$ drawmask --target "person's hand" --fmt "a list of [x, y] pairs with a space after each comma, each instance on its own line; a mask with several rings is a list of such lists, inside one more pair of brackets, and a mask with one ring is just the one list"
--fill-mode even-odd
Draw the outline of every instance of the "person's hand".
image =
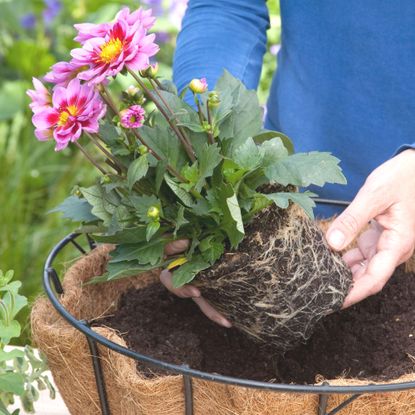
[[[193, 285], [187, 284], [179, 288], [173, 288], [172, 275], [168, 270], [163, 270], [160, 275], [160, 281], [170, 292], [182, 298], [192, 298], [193, 300], [207, 317], [218, 324], [225, 327], [230, 328], [232, 325], [225, 317], [216, 310], [203, 298], [199, 289]], [[189, 242], [188, 240], [177, 240], [167, 245], [165, 251], [165, 255], [174, 255], [184, 251], [188, 248]]]
[[415, 150], [406, 150], [383, 164], [372, 172], [349, 207], [337, 218], [333, 222], [326, 233], [327, 241], [332, 248], [339, 251], [346, 248], [370, 222], [371, 227], [359, 237], [357, 247], [346, 252], [343, 258], [352, 271], [354, 283], [352, 288], [345, 300], [343, 307], [348, 307], [370, 296], [379, 293], [392, 275], [396, 267], [409, 259], [414, 252], [415, 240]]

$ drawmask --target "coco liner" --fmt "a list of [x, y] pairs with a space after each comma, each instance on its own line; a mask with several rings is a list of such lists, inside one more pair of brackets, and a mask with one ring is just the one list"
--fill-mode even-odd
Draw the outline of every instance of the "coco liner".
[[[84, 335], [64, 320], [45, 298], [38, 298], [32, 310], [32, 326], [34, 339], [41, 350], [46, 353], [54, 378], [71, 414], [96, 415], [101, 413], [89, 348]], [[111, 414], [132, 415], [183, 415], [185, 406], [182, 375], [154, 373], [150, 378], [148, 368], [125, 356], [98, 345]], [[98, 323], [94, 331], [114, 342], [126, 346], [125, 341], [118, 332], [97, 319], [116, 313], [122, 294], [130, 290], [153, 290], [150, 286], [158, 277], [156, 273], [121, 280], [101, 285], [84, 285], [83, 283], [104, 270], [108, 260], [108, 247], [102, 246], [81, 259], [68, 270], [63, 281], [64, 294], [59, 299], [63, 307], [77, 319], [94, 320]], [[318, 406], [318, 396], [308, 394], [279, 393], [217, 383], [193, 378], [194, 414], [202, 415], [316, 415]], [[371, 320], [366, 318], [364, 329], [350, 327], [347, 333], [353, 333], [356, 343], [352, 350], [358, 350], [360, 340], [372, 338], [374, 331], [370, 328], [377, 322], [388, 330], [396, 319], [402, 320], [393, 331], [389, 331], [384, 347], [379, 343], [376, 350], [368, 344], [361, 353], [372, 356], [375, 352], [381, 362], [381, 351], [391, 356], [396, 354], [398, 360], [406, 360], [407, 355], [398, 354], [396, 347], [413, 327], [413, 276], [408, 275], [390, 283], [383, 293], [398, 284], [399, 290], [388, 294], [388, 302], [380, 296], [372, 298], [353, 309], [377, 300], [377, 306], [367, 309], [366, 317], [372, 316]], [[415, 390], [369, 394], [363, 395], [341, 411], [341, 415], [415, 415]], [[155, 302], [150, 302], [150, 309], [135, 316], [134, 325], [152, 327], [147, 332], [148, 337], [152, 331], [159, 351], [171, 347], [172, 333], [178, 330], [168, 321], [175, 318], [173, 314], [163, 320], [158, 313], [161, 327], [157, 336], [155, 319], [156, 311]], [[344, 365], [338, 365], [333, 372], [324, 373], [331, 385], [368, 385], [367, 373], [356, 374], [356, 367], [366, 371], [371, 366], [354, 362]], [[305, 349], [297, 355], [297, 363], [286, 354], [287, 367], [281, 366], [281, 379], [293, 370], [293, 365], [309, 369], [309, 374], [296, 373], [308, 381], [322, 371], [314, 365], [312, 354], [306, 354]], [[320, 339], [320, 343], [314, 343], [314, 356], [320, 355], [322, 360], [339, 360], [331, 346], [342, 345], [319, 327], [315, 335]], [[384, 384], [415, 381], [415, 372], [408, 367], [401, 372], [378, 374], [377, 384]], [[327, 412], [346, 400], [348, 395], [330, 395]], [[251, 359], [262, 350], [256, 343], [253, 355], [238, 357], [240, 366]], [[335, 327], [337, 315], [346, 316], [353, 310], [329, 316], [324, 322], [332, 320]], [[348, 346], [354, 343], [351, 337], [343, 346], [343, 358], [349, 354]], [[170, 297], [180, 309], [179, 303], [191, 308], [191, 302]], [[219, 373], [227, 372], [236, 362], [232, 359]], [[215, 327], [215, 332], [230, 335], [231, 331]], [[413, 259], [407, 264], [408, 271], [413, 272], [415, 263]], [[354, 320], [363, 325], [363, 313]], [[392, 298], [394, 306], [387, 313], [386, 304], [392, 304]], [[237, 356], [241, 348], [234, 348], [233, 355]], [[200, 321], [209, 324], [206, 318], [200, 316]], [[384, 332], [379, 332], [378, 340], [382, 340]], [[352, 322], [345, 319], [345, 327]], [[323, 343], [330, 347], [324, 351]], [[166, 292], [161, 290], [162, 296], [167, 296]], [[211, 358], [204, 361], [214, 363]], [[231, 340], [231, 346], [238, 343]], [[126, 328], [119, 327], [124, 333]], [[352, 371], [348, 370], [353, 363]], [[340, 373], [339, 368], [346, 372]], [[219, 369], [211, 367], [212, 371]]]
[[325, 316], [341, 308], [352, 282], [351, 272], [338, 255], [330, 250], [319, 227], [305, 215], [302, 209], [292, 205], [289, 209], [283, 210], [272, 206], [261, 212], [252, 222], [247, 229], [247, 235], [236, 251], [227, 253], [211, 268], [198, 275], [194, 285], [201, 287], [204, 296], [238, 328], [256, 339], [268, 344], [273, 344], [274, 350], [285, 351], [308, 339], [312, 333], [316, 324]]

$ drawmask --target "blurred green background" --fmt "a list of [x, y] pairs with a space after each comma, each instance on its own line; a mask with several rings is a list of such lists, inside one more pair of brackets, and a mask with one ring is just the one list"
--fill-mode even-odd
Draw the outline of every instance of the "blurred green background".
[[[43, 264], [48, 253], [56, 242], [73, 230], [73, 225], [56, 214], [47, 214], [49, 210], [57, 205], [78, 185], [92, 185], [96, 174], [90, 165], [86, 163], [79, 153], [70, 148], [58, 153], [54, 152], [53, 143], [38, 142], [34, 136], [28, 98], [24, 92], [31, 87], [31, 77], [42, 77], [55, 62], [69, 59], [69, 49], [75, 46], [73, 24], [79, 22], [102, 22], [111, 20], [123, 4], [135, 8], [140, 6], [153, 8], [158, 20], [154, 28], [161, 50], [157, 58], [161, 66], [161, 76], [171, 77], [171, 64], [177, 35], [187, 0], [143, 0], [139, 2], [126, 0], [0, 0], [0, 220], [0, 270], [14, 269], [16, 278], [23, 280], [23, 293], [32, 301], [41, 291], [41, 279]], [[278, 0], [268, 0], [271, 18], [271, 29], [268, 34], [268, 48], [265, 58], [259, 91], [260, 101], [265, 103], [272, 76], [276, 66], [276, 55], [280, 41], [280, 24]], [[67, 261], [76, 256], [74, 251], [65, 253], [58, 258], [58, 272], [62, 271]], [[26, 314], [20, 317], [25, 330], [19, 344], [28, 342], [30, 333]]]

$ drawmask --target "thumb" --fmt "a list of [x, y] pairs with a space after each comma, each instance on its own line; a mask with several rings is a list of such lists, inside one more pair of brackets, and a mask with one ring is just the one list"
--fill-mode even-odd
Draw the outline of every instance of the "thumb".
[[326, 238], [330, 246], [335, 250], [341, 250], [348, 246], [359, 234], [367, 225], [369, 221], [376, 217], [381, 211], [383, 207], [383, 202], [381, 206], [378, 199], [374, 193], [370, 191], [364, 185], [361, 189], [351, 204], [346, 208], [342, 214], [333, 221], [326, 233]]

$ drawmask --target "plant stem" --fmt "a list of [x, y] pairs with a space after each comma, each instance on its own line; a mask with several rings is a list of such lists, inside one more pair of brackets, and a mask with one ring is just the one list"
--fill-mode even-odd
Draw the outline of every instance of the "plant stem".
[[136, 129], [132, 129], [133, 132], [137, 139], [148, 149], [149, 153], [153, 155], [157, 160], [162, 161], [166, 161], [166, 167], [169, 172], [181, 181], [183, 182], [187, 182], [186, 178], [183, 177], [174, 167], [170, 166], [167, 162], [167, 160], [163, 160], [161, 156], [150, 147]]
[[185, 150], [192, 162], [196, 161], [196, 157], [195, 157], [193, 149], [190, 143], [186, 141], [186, 140], [182, 135], [175, 124], [171, 120], [162, 106], [155, 98], [151, 92], [144, 83], [134, 72], [129, 70], [129, 72], [133, 77], [142, 89], [144, 93], [156, 106], [165, 118], [181, 142], [185, 149]]
[[100, 84], [104, 92], [104, 95], [102, 92], [101, 95], [105, 101], [111, 108], [116, 115], [119, 115], [119, 112], [114, 100], [113, 99], [109, 90], [106, 85], [105, 85], [102, 83]]
[[[113, 111], [114, 115], [117, 115], [120, 119], [121, 122], [121, 115], [115, 103], [114, 99], [113, 99], [109, 90], [104, 84], [100, 84], [104, 93], [100, 92], [101, 96], [103, 99], [111, 109]], [[134, 143], [131, 139], [131, 137], [127, 134], [126, 133], [127, 139], [128, 141], [130, 146], [133, 147]]]
[[[161, 85], [159, 81], [155, 82], [156, 81], [149, 77], [149, 81], [157, 95], [169, 112], [170, 112], [171, 116], [175, 116], [173, 111], [167, 102], [160, 93], [159, 90], [164, 90]], [[190, 141], [186, 134], [181, 127], [178, 127], [178, 131], [180, 132], [182, 140], [184, 140], [189, 147], [191, 148], [193, 154], [193, 149]]]
[[160, 82], [157, 78], [152, 79], [154, 80], [154, 81], [157, 85], [160, 90], [165, 90]]
[[200, 102], [196, 94], [194, 94], [194, 100], [198, 109], [198, 114], [201, 125], [203, 126], [204, 120], [205, 122], [204, 116], [202, 112], [202, 111], [201, 107]]
[[[210, 111], [209, 105], [207, 102], [207, 110], [208, 122], [210, 126], [211, 130], [212, 130], [213, 127], [212, 122], [211, 112]], [[210, 144], [215, 144], [215, 142], [213, 134], [210, 130], [208, 133], [208, 137]]]
[[123, 171], [127, 171], [124, 165], [115, 157], [99, 143], [99, 142], [93, 135], [86, 132], [86, 134], [90, 139], [105, 155], [117, 168], [117, 170]]
[[104, 175], [107, 175], [107, 173], [92, 157], [81, 145], [78, 141], [75, 141], [74, 143], [78, 148], [91, 163]]
[[[194, 100], [197, 106], [198, 110], [199, 119], [202, 126], [203, 128], [205, 119], [197, 94], [194, 94]], [[214, 144], [215, 143], [212, 132], [210, 131], [206, 131], [206, 132], [208, 136], [208, 140], [210, 144]], [[209, 107], [207, 104], [207, 108], [208, 122], [209, 126], [212, 127], [211, 120], [211, 115], [209, 111]]]

